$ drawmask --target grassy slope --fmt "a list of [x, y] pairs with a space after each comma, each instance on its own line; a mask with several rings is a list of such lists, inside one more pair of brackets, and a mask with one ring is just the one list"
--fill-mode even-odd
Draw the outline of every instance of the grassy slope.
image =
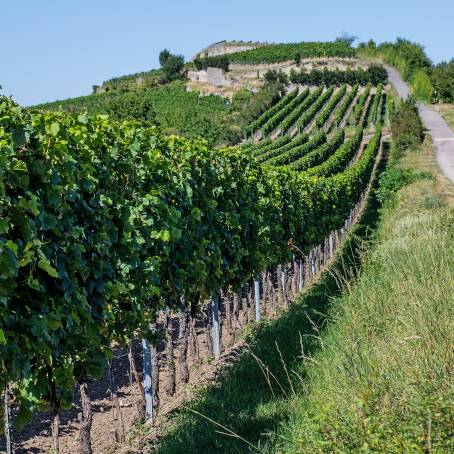
[[[247, 353], [227, 370], [216, 386], [203, 391], [191, 407], [205, 417], [184, 409], [172, 418], [159, 446], [152, 452], [165, 453], [238, 453], [259, 451], [268, 453], [359, 452], [454, 452], [454, 214], [454, 189], [438, 173], [431, 146], [427, 144], [421, 150], [409, 152], [398, 164], [403, 167], [430, 171], [437, 178], [417, 181], [399, 191], [396, 206], [383, 209], [378, 219], [377, 203], [372, 200], [362, 222], [347, 242], [331, 273], [325, 273], [320, 282], [309, 289], [292, 309], [277, 320], [261, 324], [248, 340], [254, 352], [269, 368], [275, 376], [270, 387], [255, 360]], [[255, 449], [239, 438], [220, 434], [226, 431], [204, 417], [210, 418], [253, 444]], [[365, 264], [358, 279], [352, 278], [359, 270], [359, 263]], [[291, 378], [290, 384], [283, 362]]]
[[291, 416], [280, 429], [278, 443], [270, 448], [270, 452], [300, 453], [325, 452], [454, 452], [454, 235], [453, 188], [439, 176], [430, 147], [426, 145], [421, 151], [410, 153], [401, 160], [401, 165], [408, 168], [430, 170], [439, 177], [435, 180], [418, 181], [399, 191], [397, 206], [383, 211], [375, 247], [365, 255], [365, 265], [360, 278], [343, 296], [334, 300], [327, 332], [323, 337], [323, 348], [315, 358], [316, 363], [300, 363], [296, 368], [299, 373], [308, 373], [308, 378], [301, 392], [289, 401]]

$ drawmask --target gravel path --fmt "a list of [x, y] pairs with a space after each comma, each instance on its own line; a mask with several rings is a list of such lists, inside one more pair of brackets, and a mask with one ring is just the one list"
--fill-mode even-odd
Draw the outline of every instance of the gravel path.
[[[434, 143], [437, 149], [437, 160], [440, 167], [444, 174], [454, 183], [454, 133], [441, 116], [433, 109], [429, 106], [421, 103], [417, 103], [418, 109], [424, 124], [431, 135]], [[407, 99], [410, 94], [410, 90], [396, 69], [385, 65], [390, 81], [395, 88], [401, 98]]]

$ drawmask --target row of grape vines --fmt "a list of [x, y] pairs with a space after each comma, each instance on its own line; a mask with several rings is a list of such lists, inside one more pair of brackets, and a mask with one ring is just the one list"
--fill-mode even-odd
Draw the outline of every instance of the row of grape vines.
[[[353, 86], [349, 91], [347, 85], [343, 85], [336, 90], [333, 86], [324, 90], [323, 85], [311, 91], [307, 88], [298, 94], [297, 88], [286, 95], [276, 104], [264, 113], [246, 129], [246, 136], [252, 137], [257, 131], [263, 139], [272, 132], [283, 136], [293, 134], [297, 131], [316, 129], [330, 130], [334, 127], [339, 127], [344, 120], [347, 112], [353, 107], [350, 117], [350, 124], [356, 126], [363, 126], [372, 125], [379, 121], [378, 115], [382, 100], [383, 84], [378, 84], [375, 94], [371, 94], [371, 85], [367, 86], [357, 99], [359, 85]], [[251, 143], [245, 148], [254, 148]], [[266, 144], [271, 147], [270, 138]]]
[[[52, 429], [58, 433], [58, 413], [71, 403], [75, 383], [85, 404], [80, 415], [80, 452], [89, 452], [89, 435], [92, 417], [88, 388], [89, 379], [100, 377], [112, 356], [112, 345], [126, 346], [136, 337], [144, 339], [145, 386], [140, 385], [148, 416], [152, 414], [157, 401], [155, 380], [157, 327], [165, 313], [169, 337], [168, 313], [180, 313], [180, 361], [185, 362], [193, 321], [210, 300], [209, 330], [214, 357], [220, 354], [219, 295], [238, 295], [264, 273], [281, 288], [283, 303], [287, 300], [282, 264], [295, 263], [293, 276], [300, 276], [304, 257], [344, 224], [366, 189], [380, 146], [381, 90], [370, 107], [370, 118], [377, 121], [376, 132], [360, 154], [363, 132], [359, 127], [347, 141], [343, 129], [328, 135], [320, 130], [339, 107], [346, 110], [356, 95], [344, 86], [336, 91], [332, 88], [290, 92], [258, 119], [254, 128], [266, 126], [265, 131], [288, 126], [293, 110], [299, 114], [291, 120], [301, 131], [313, 121], [319, 130], [218, 150], [209, 149], [205, 141], [162, 136], [156, 128], [143, 128], [133, 122], [114, 122], [105, 117], [57, 112], [27, 112], [7, 98], [0, 98], [1, 199], [0, 210], [0, 366], [4, 395], [15, 402], [15, 426], [23, 426], [35, 411], [48, 407], [54, 414]], [[360, 99], [363, 118], [368, 94]], [[239, 310], [235, 300], [225, 311]], [[187, 366], [183, 366], [183, 382], [187, 380]], [[257, 319], [260, 306], [255, 298]], [[308, 111], [298, 111], [304, 104]]]

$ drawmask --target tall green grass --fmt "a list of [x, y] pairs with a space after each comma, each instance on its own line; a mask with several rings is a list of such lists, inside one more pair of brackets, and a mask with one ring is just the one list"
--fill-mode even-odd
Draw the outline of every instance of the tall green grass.
[[294, 371], [307, 377], [298, 394], [287, 403], [291, 408], [290, 415], [268, 448], [268, 452], [302, 453], [325, 452], [447, 453], [454, 451], [454, 212], [446, 203], [436, 181], [427, 179], [414, 183], [399, 191], [396, 202], [383, 211], [375, 247], [364, 254], [361, 277], [352, 285], [346, 280], [344, 295], [334, 298], [322, 347], [312, 362], [300, 362]]

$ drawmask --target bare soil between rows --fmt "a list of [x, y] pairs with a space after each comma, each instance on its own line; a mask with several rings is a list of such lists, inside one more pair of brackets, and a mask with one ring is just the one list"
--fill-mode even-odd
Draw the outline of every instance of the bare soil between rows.
[[[116, 413], [114, 403], [111, 399], [111, 388], [110, 375], [107, 370], [102, 379], [90, 382], [89, 388], [93, 409], [93, 421], [91, 433], [93, 454], [110, 454], [119, 452], [130, 453], [142, 453], [143, 443], [148, 442], [157, 437], [160, 432], [159, 425], [165, 421], [168, 415], [180, 407], [196, 395], [197, 389], [215, 383], [217, 375], [245, 350], [245, 343], [240, 341], [242, 328], [252, 319], [252, 306], [243, 298], [238, 315], [239, 324], [231, 323], [230, 330], [223, 315], [222, 345], [223, 349], [221, 357], [216, 360], [210, 358], [203, 319], [196, 321], [196, 330], [198, 349], [198, 358], [188, 349], [189, 382], [185, 383], [180, 380], [179, 359], [179, 347], [174, 335], [174, 344], [176, 371], [176, 391], [172, 396], [168, 392], [171, 380], [165, 352], [165, 341], [158, 346], [159, 360], [159, 373], [160, 407], [154, 422], [155, 427], [148, 437], [139, 437], [132, 443], [118, 443], [115, 434], [121, 435], [121, 419], [125, 430], [125, 438], [128, 439], [128, 433], [134, 430], [135, 404], [141, 394], [137, 383], [131, 383], [127, 348], [115, 348], [112, 364], [112, 389], [119, 399], [121, 418]], [[52, 453], [51, 412], [35, 414], [31, 422], [20, 432], [13, 433], [15, 454], [37, 453]], [[76, 389], [72, 409], [61, 411], [60, 454], [72, 454], [79, 451], [79, 425], [78, 414], [81, 410], [79, 393]], [[140, 340], [134, 340], [132, 349], [138, 370], [142, 370], [142, 349]], [[277, 316], [280, 309], [271, 304], [264, 309], [268, 318]], [[178, 334], [178, 319], [174, 319], [173, 331]]]

